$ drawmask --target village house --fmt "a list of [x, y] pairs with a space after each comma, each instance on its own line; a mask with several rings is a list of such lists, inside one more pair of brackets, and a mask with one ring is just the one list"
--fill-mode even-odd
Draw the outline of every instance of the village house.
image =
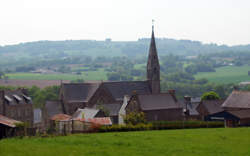
[[207, 116], [215, 113], [223, 111], [222, 106], [222, 105], [225, 100], [221, 99], [217, 99], [219, 100], [202, 100], [199, 105], [198, 104], [197, 111], [198, 111], [201, 118], [203, 120], [208, 120], [206, 119], [207, 117]]
[[0, 139], [8, 137], [16, 136], [18, 135], [18, 131], [20, 131], [20, 128], [19, 130], [17, 125], [19, 124], [22, 124], [22, 122], [12, 119], [2, 115], [0, 115]]
[[136, 94], [132, 96], [125, 109], [126, 109], [126, 114], [133, 112], [143, 112], [147, 121], [171, 121], [182, 120], [183, 118], [183, 109], [181, 105], [175, 96], [175, 91], [171, 90], [167, 93], [162, 93], [154, 94], [156, 93], [150, 94]]
[[28, 96], [27, 91], [28, 90], [23, 89], [20, 89], [16, 90], [4, 90], [0, 91], [0, 114], [9, 118], [27, 123], [28, 123], [31, 128], [33, 125], [33, 117], [34, 119], [33, 110], [33, 106], [31, 98]]
[[248, 91], [242, 91], [234, 90], [230, 95], [225, 101], [222, 105], [223, 110], [219, 112], [212, 114], [208, 116], [208, 120], [215, 120], [224, 121], [226, 127], [248, 126], [250, 126], [250, 92]]

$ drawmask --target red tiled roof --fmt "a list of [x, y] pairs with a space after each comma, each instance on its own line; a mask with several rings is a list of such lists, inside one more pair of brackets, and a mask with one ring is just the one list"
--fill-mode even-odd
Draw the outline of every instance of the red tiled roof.
[[58, 121], [64, 120], [68, 120], [72, 118], [70, 115], [64, 114], [57, 114], [53, 116], [49, 119], [53, 120]]
[[110, 117], [103, 117], [99, 118], [94, 118], [82, 119], [78, 119], [79, 121], [88, 122], [101, 125], [112, 125], [112, 123]]
[[7, 125], [5, 126], [14, 127], [12, 128], [16, 127], [17, 122], [18, 123], [22, 123], [22, 122], [9, 118], [2, 115], [0, 115], [0, 124]]

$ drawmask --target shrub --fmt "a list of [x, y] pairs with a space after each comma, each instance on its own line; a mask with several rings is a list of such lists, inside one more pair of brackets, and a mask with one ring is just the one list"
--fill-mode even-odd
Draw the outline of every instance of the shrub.
[[128, 113], [124, 118], [124, 122], [127, 124], [129, 124], [136, 125], [142, 123], [146, 123], [145, 116], [143, 112], [138, 112], [140, 113], [134, 112], [130, 112], [132, 113]]
[[214, 122], [196, 121], [158, 121], [154, 122], [146, 124], [142, 123], [135, 125], [131, 124], [123, 125], [102, 126], [99, 128], [99, 132], [114, 132], [121, 131], [119, 132], [134, 131], [153, 130], [172, 129], [179, 129], [198, 128], [213, 128], [224, 127], [224, 123], [222, 122]]

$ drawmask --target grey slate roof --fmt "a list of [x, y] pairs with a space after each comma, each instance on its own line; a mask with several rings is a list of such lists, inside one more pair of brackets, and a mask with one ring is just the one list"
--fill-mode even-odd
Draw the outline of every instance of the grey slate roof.
[[246, 109], [244, 110], [230, 111], [228, 111], [229, 113], [239, 118], [240, 119], [245, 119], [250, 118], [250, 109]]
[[40, 123], [42, 120], [42, 113], [41, 109], [35, 109], [33, 110], [34, 114], [34, 121], [32, 122], [36, 123]]
[[221, 107], [224, 101], [225, 100], [204, 100], [203, 102], [202, 100], [202, 105], [206, 108], [210, 115], [211, 114], [212, 114], [223, 111], [222, 107]]
[[149, 85], [147, 81], [119, 81], [117, 82], [103, 82], [104, 87], [108, 89], [112, 95], [116, 100], [123, 100], [124, 95], [132, 95], [132, 94], [135, 90], [137, 94], [149, 94], [151, 92], [150, 89]]
[[10, 106], [11, 105], [27, 104], [32, 104], [32, 102], [31, 98], [26, 95], [20, 90], [5, 90], [4, 92], [4, 96], [5, 100], [7, 100]]
[[137, 95], [141, 106], [142, 111], [143, 110], [151, 110], [168, 109], [173, 109], [182, 108], [181, 104], [177, 101], [175, 99], [171, 94], [167, 93], [161, 93], [159, 94], [149, 94]]
[[46, 108], [49, 118], [50, 118], [55, 115], [58, 114], [63, 114], [63, 111], [62, 106], [60, 101], [46, 101], [45, 106], [45, 110]]
[[[86, 108], [82, 109], [77, 109], [77, 110], [72, 116], [75, 120], [75, 118], [79, 119], [86, 118], [84, 119], [94, 118], [99, 111], [100, 111], [99, 109], [89, 108]], [[84, 114], [84, 118], [83, 116]]]
[[120, 109], [122, 105], [123, 104], [116, 103], [114, 104], [103, 104], [102, 106], [109, 111], [109, 116], [117, 116], [119, 113]]
[[87, 102], [93, 95], [98, 88], [100, 84], [101, 83], [64, 83], [66, 84], [62, 84], [64, 95], [65, 100], [69, 102]]
[[248, 109], [249, 108], [250, 110], [250, 92], [248, 91], [233, 91], [223, 104], [222, 107], [225, 108], [244, 108]]

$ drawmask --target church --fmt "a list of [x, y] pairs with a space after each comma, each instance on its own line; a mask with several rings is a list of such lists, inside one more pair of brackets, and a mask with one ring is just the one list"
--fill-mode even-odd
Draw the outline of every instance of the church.
[[[108, 110], [108, 113], [111, 118], [113, 123], [118, 123], [119, 113], [121, 108], [131, 111], [131, 100], [128, 100], [125, 104], [123, 100], [125, 96], [137, 101], [138, 104], [136, 110], [144, 112], [147, 120], [151, 121], [158, 120], [178, 120], [182, 119], [182, 109], [178, 101], [175, 96], [174, 91], [167, 93], [161, 93], [160, 82], [160, 66], [157, 51], [154, 33], [154, 26], [152, 26], [152, 33], [148, 56], [147, 67], [147, 80], [143, 81], [125, 81], [109, 82], [87, 83], [62, 83], [60, 91], [59, 100], [53, 102], [49, 102], [45, 104], [48, 114], [52, 115], [56, 112], [71, 115], [79, 108], [98, 108], [102, 107]], [[167, 111], [160, 112], [161, 110], [169, 110]], [[143, 99], [147, 99], [146, 101]]]

